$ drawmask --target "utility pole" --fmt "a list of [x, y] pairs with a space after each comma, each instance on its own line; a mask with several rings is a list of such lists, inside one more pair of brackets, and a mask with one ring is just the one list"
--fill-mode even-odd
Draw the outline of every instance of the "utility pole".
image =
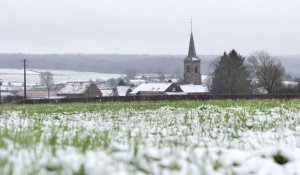
[[26, 59], [23, 60], [24, 64], [24, 98], [26, 101], [27, 97], [26, 86]]
[[0, 78], [0, 105], [2, 102], [1, 89], [2, 84], [2, 80]]

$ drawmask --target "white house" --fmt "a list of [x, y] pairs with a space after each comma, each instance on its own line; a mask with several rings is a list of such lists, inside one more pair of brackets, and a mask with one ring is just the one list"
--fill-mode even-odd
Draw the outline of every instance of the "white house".
[[129, 92], [130, 86], [117, 86], [117, 91], [119, 96], [127, 96], [128, 94], [127, 93]]
[[208, 87], [204, 85], [197, 85], [191, 84], [187, 84], [185, 85], [180, 85], [180, 87], [182, 90], [184, 92], [190, 95], [195, 94], [195, 95], [200, 94], [204, 94], [209, 93]]
[[96, 85], [92, 82], [67, 82], [64, 87], [58, 91], [57, 95], [60, 96], [65, 96], [68, 98], [84, 98], [99, 97], [103, 95]]
[[143, 95], [147, 96], [156, 95], [167, 95], [168, 93], [172, 93], [173, 96], [176, 93], [182, 93], [182, 91], [180, 87], [174, 83], [142, 83], [130, 92], [130, 95]]
[[103, 97], [104, 97], [119, 96], [117, 90], [114, 88], [110, 89], [100, 89], [101, 92]]

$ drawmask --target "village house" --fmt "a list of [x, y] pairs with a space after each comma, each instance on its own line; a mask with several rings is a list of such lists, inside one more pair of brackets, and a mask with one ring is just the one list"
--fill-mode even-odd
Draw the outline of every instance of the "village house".
[[131, 87], [129, 86], [117, 86], [118, 97], [119, 96], [127, 96], [131, 91]]
[[113, 89], [100, 89], [101, 93], [102, 93], [102, 97], [108, 97], [115, 96], [119, 96], [118, 93], [117, 89], [115, 88], [111, 88]]
[[141, 96], [146, 96], [163, 95], [168, 95], [168, 93], [172, 93], [173, 96], [176, 93], [182, 93], [182, 91], [180, 87], [174, 83], [142, 83], [134, 89], [128, 94], [132, 95]]
[[[58, 97], [57, 95], [57, 91], [53, 90], [50, 90], [48, 93], [48, 90], [27, 90], [26, 93], [26, 98], [29, 99], [54, 99], [61, 98], [63, 97]], [[24, 91], [22, 91], [24, 90], [20, 91], [15, 95], [22, 98], [24, 98]]]
[[184, 93], [185, 92], [188, 95], [200, 95], [209, 93], [208, 87], [204, 85], [198, 85], [190, 84], [186, 84], [184, 85], [180, 85], [180, 87]]
[[5, 92], [9, 94], [13, 94], [14, 95], [20, 91], [23, 90], [23, 83], [13, 82], [3, 82], [1, 86], [0, 85], [1, 91], [4, 95]]
[[58, 91], [57, 95], [60, 96], [64, 96], [67, 98], [86, 98], [101, 97], [102, 95], [101, 91], [98, 88], [93, 82], [67, 82], [64, 87]]
[[107, 81], [105, 82], [96, 82], [96, 85], [101, 92], [102, 93], [102, 97], [105, 97], [118, 96], [118, 92], [116, 86], [116, 84], [111, 82], [107, 82]]

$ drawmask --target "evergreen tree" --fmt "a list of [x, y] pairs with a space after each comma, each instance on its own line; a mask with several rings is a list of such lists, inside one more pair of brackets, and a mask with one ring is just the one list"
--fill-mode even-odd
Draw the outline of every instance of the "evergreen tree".
[[116, 85], [121, 86], [126, 86], [126, 83], [124, 79], [120, 78], [118, 80], [118, 84]]
[[245, 59], [234, 50], [232, 50], [228, 55], [226, 52], [220, 57], [214, 65], [214, 70], [212, 78], [211, 92], [214, 94], [247, 94], [251, 93], [251, 87], [250, 74], [248, 70], [246, 65], [244, 63]]

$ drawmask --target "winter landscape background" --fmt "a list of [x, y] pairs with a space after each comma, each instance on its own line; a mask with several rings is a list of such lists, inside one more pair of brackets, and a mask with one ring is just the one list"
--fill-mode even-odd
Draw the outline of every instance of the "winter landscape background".
[[[183, 59], [187, 55], [143, 55], [105, 54], [22, 54], [0, 54], [0, 68], [7, 68], [22, 69], [23, 67], [22, 59], [27, 59], [27, 63], [28, 69], [43, 69], [66, 70], [83, 71], [87, 72], [110, 73], [125, 74], [129, 72], [142, 73], [158, 73], [159, 71], [170, 74], [183, 74]], [[300, 75], [300, 71], [299, 67], [300, 63], [300, 55], [278, 55], [277, 57], [291, 75], [296, 77]], [[201, 59], [201, 70], [202, 74], [209, 74], [210, 63], [220, 55], [198, 55]]]

